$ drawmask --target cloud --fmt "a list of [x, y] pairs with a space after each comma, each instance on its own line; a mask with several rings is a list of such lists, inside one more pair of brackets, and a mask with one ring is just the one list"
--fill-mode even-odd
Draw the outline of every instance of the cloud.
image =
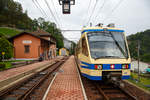
[[[93, 13], [91, 21], [94, 21], [93, 25], [97, 24], [98, 23], [104, 22], [105, 25], [112, 22], [116, 24], [116, 27], [122, 28], [126, 30], [127, 35], [131, 34], [148, 29], [150, 29], [150, 12], [149, 14], [150, 8], [150, 0], [123, 0], [121, 4], [112, 12], [112, 9], [117, 5], [120, 0], [107, 0], [104, 7], [98, 12], [104, 1], [105, 0], [97, 0], [97, 3], [98, 2], [95, 10], [94, 13], [92, 11], [93, 8], [96, 1], [96, 0], [92, 0], [90, 5], [89, 11], [87, 11], [90, 0], [76, 0], [76, 4], [71, 6], [71, 13], [70, 15], [66, 15], [62, 14], [62, 6], [59, 5], [58, 0], [53, 0], [54, 4], [55, 5], [53, 5], [51, 0], [47, 0], [49, 3], [51, 8], [54, 13], [55, 16], [56, 14], [54, 7], [55, 6], [59, 18], [58, 22], [61, 23], [61, 29], [68, 29], [72, 30], [77, 29], [81, 29], [88, 19], [90, 14], [92, 14]], [[21, 3], [24, 9], [24, 10], [28, 10], [28, 13], [31, 18], [45, 17], [46, 16], [43, 16], [33, 3], [32, 0], [14, 0]], [[42, 8], [47, 14], [50, 17], [46, 17], [46, 20], [48, 20], [54, 22], [56, 22], [55, 21], [45, 3], [44, 0], [37, 0], [40, 4]], [[77, 39], [80, 37], [80, 32], [65, 32], [67, 33], [63, 33], [65, 37], [76, 40]], [[95, 17], [98, 13], [99, 17], [96, 19]]]

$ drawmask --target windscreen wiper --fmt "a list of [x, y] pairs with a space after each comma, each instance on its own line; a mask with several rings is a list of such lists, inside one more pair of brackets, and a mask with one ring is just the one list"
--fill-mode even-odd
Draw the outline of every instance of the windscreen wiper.
[[116, 44], [122, 53], [126, 58], [128, 58], [128, 54], [127, 56], [126, 54], [119, 44], [114, 37], [114, 35], [110, 32], [109, 32], [111, 35]]
[[102, 58], [121, 58], [118, 56], [99, 56], [101, 57], [93, 58], [96, 60]]

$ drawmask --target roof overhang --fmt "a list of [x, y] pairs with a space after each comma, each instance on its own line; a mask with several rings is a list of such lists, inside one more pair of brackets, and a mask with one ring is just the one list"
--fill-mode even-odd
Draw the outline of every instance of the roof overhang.
[[33, 34], [29, 32], [22, 32], [12, 37], [8, 38], [8, 40], [12, 41], [13, 39], [18, 37], [24, 34], [28, 34], [35, 37], [45, 41], [48, 42], [55, 44], [57, 44], [55, 42], [45, 39], [39, 36]]

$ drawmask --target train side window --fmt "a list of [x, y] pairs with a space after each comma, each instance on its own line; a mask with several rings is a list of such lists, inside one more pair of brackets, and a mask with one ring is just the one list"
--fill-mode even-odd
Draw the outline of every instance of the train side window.
[[86, 40], [84, 37], [82, 40], [82, 53], [87, 56], [88, 56], [88, 53]]
[[79, 53], [81, 53], [81, 41], [79, 41], [78, 48]]

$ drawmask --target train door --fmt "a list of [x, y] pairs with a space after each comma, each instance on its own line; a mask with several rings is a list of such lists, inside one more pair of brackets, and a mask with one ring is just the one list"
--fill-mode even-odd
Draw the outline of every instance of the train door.
[[61, 49], [61, 56], [65, 56], [66, 54], [66, 50], [65, 49]]

